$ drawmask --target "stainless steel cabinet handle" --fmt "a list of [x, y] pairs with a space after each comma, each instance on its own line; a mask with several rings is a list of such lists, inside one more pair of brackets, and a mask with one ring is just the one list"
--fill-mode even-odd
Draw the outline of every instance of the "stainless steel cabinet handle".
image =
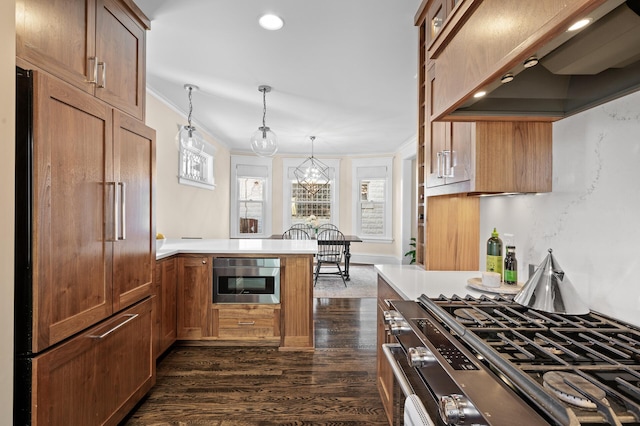
[[120, 187], [120, 204], [121, 226], [121, 235], [120, 240], [126, 240], [126, 182], [119, 182], [118, 184]]
[[251, 325], [249, 326], [255, 325], [255, 321], [248, 321], [244, 322], [242, 321], [238, 321], [237, 325]]
[[95, 57], [88, 57], [87, 60], [87, 68], [89, 75], [89, 79], [86, 81], [91, 84], [96, 84], [97, 76], [97, 66], [98, 58], [94, 56]]
[[437, 159], [436, 157], [437, 168], [436, 177], [439, 178], [443, 178], [443, 176], [441, 168], [441, 164], [443, 161], [443, 153], [444, 152], [441, 151], [437, 152]]
[[[102, 68], [101, 79], [101, 80], [97, 85], [98, 88], [105, 88], [106, 86], [106, 63], [104, 62], [97, 62], [97, 66]], [[97, 67], [96, 70], [97, 72]]]
[[123, 315], [128, 318], [127, 319], [121, 323], [114, 327], [110, 329], [104, 333], [100, 335], [93, 335], [87, 336], [94, 339], [102, 339], [104, 338], [115, 331], [134, 319], [140, 315], [138, 314], [125, 314], [127, 315]]
[[113, 241], [117, 241], [118, 239], [118, 229], [119, 225], [118, 214], [118, 210], [119, 200], [117, 188], [118, 184], [117, 182], [113, 182], [114, 187], [113, 210], [114, 223], [113, 230]]

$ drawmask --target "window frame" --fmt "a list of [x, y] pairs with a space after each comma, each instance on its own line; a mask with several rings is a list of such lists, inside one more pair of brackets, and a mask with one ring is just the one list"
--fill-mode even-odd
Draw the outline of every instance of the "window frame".
[[[237, 155], [231, 155], [230, 186], [230, 238], [253, 238], [257, 239], [268, 238], [272, 235], [272, 220], [273, 198], [272, 192], [273, 182], [272, 168], [273, 158], [268, 158]], [[238, 174], [238, 166], [257, 167], [255, 168], [266, 167], [266, 177], [258, 174], [249, 177], [260, 177], [265, 179], [265, 187], [263, 192], [264, 222], [261, 233], [250, 234], [246, 233], [240, 233], [240, 229], [239, 216], [240, 189], [238, 185], [238, 177], [249, 176], [245, 174], [241, 175]]]
[[[392, 207], [393, 203], [393, 157], [374, 157], [370, 158], [352, 159], [352, 228], [355, 234], [365, 242], [370, 242], [393, 243], [393, 238], [392, 228], [393, 220], [393, 211]], [[384, 227], [382, 235], [365, 234], [362, 229], [361, 212], [361, 201], [360, 197], [361, 181], [366, 178], [359, 178], [359, 168], [384, 167], [385, 171], [384, 176], [371, 177], [374, 179], [385, 179], [384, 212]]]
[[[303, 162], [306, 158], [283, 158], [282, 161], [282, 210], [283, 214], [282, 221], [283, 230], [288, 230], [291, 226], [291, 207], [292, 189], [291, 180], [288, 173], [290, 168], [294, 169]], [[332, 192], [331, 201], [331, 214], [332, 222], [339, 227], [339, 202], [340, 198], [339, 194], [340, 188], [340, 159], [327, 159], [318, 159], [331, 169], [331, 174], [332, 178], [331, 183]]]

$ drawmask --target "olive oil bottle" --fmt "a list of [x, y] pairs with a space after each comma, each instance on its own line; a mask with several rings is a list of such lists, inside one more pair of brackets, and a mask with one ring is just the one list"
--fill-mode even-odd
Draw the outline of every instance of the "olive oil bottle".
[[490, 237], [487, 242], [486, 267], [487, 271], [499, 273], [502, 277], [503, 266], [502, 247], [502, 242], [497, 231], [495, 227]]

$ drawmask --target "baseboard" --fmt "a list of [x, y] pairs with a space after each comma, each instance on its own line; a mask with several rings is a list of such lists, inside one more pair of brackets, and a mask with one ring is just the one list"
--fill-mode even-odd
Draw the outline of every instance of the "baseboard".
[[376, 255], [352, 254], [350, 261], [350, 264], [393, 264], [397, 265], [402, 263], [402, 261], [396, 257], [392, 256]]

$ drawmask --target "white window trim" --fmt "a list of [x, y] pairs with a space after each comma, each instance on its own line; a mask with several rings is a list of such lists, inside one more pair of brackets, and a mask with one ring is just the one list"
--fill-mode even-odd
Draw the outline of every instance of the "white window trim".
[[[269, 238], [272, 234], [272, 189], [273, 185], [272, 166], [272, 158], [267, 158], [236, 155], [231, 155], [231, 180], [230, 196], [231, 200], [230, 207], [230, 238]], [[262, 233], [250, 234], [241, 234], [239, 231], [239, 223], [236, 219], [239, 217], [238, 206], [238, 198], [239, 190], [237, 186], [237, 165], [260, 166], [267, 167], [267, 175], [264, 193], [264, 224]]]
[[[352, 228], [357, 236], [365, 242], [393, 243], [392, 232], [393, 176], [393, 157], [377, 157], [371, 158], [352, 159]], [[363, 234], [361, 227], [360, 216], [360, 186], [358, 176], [358, 168], [363, 167], [374, 167], [377, 166], [382, 166], [386, 168], [385, 185], [386, 192], [385, 197], [384, 212], [385, 216], [384, 233], [382, 236], [378, 236]]]
[[[283, 203], [282, 207], [283, 216], [282, 218], [283, 230], [289, 229], [291, 225], [291, 200], [292, 196], [291, 187], [289, 183], [288, 172], [289, 168], [295, 168], [305, 161], [305, 158], [283, 158], [282, 181], [282, 196]], [[319, 160], [332, 169], [332, 186], [331, 215], [333, 223], [339, 225], [339, 202], [340, 198], [339, 194], [340, 190], [340, 159], [327, 159], [323, 158]]]

